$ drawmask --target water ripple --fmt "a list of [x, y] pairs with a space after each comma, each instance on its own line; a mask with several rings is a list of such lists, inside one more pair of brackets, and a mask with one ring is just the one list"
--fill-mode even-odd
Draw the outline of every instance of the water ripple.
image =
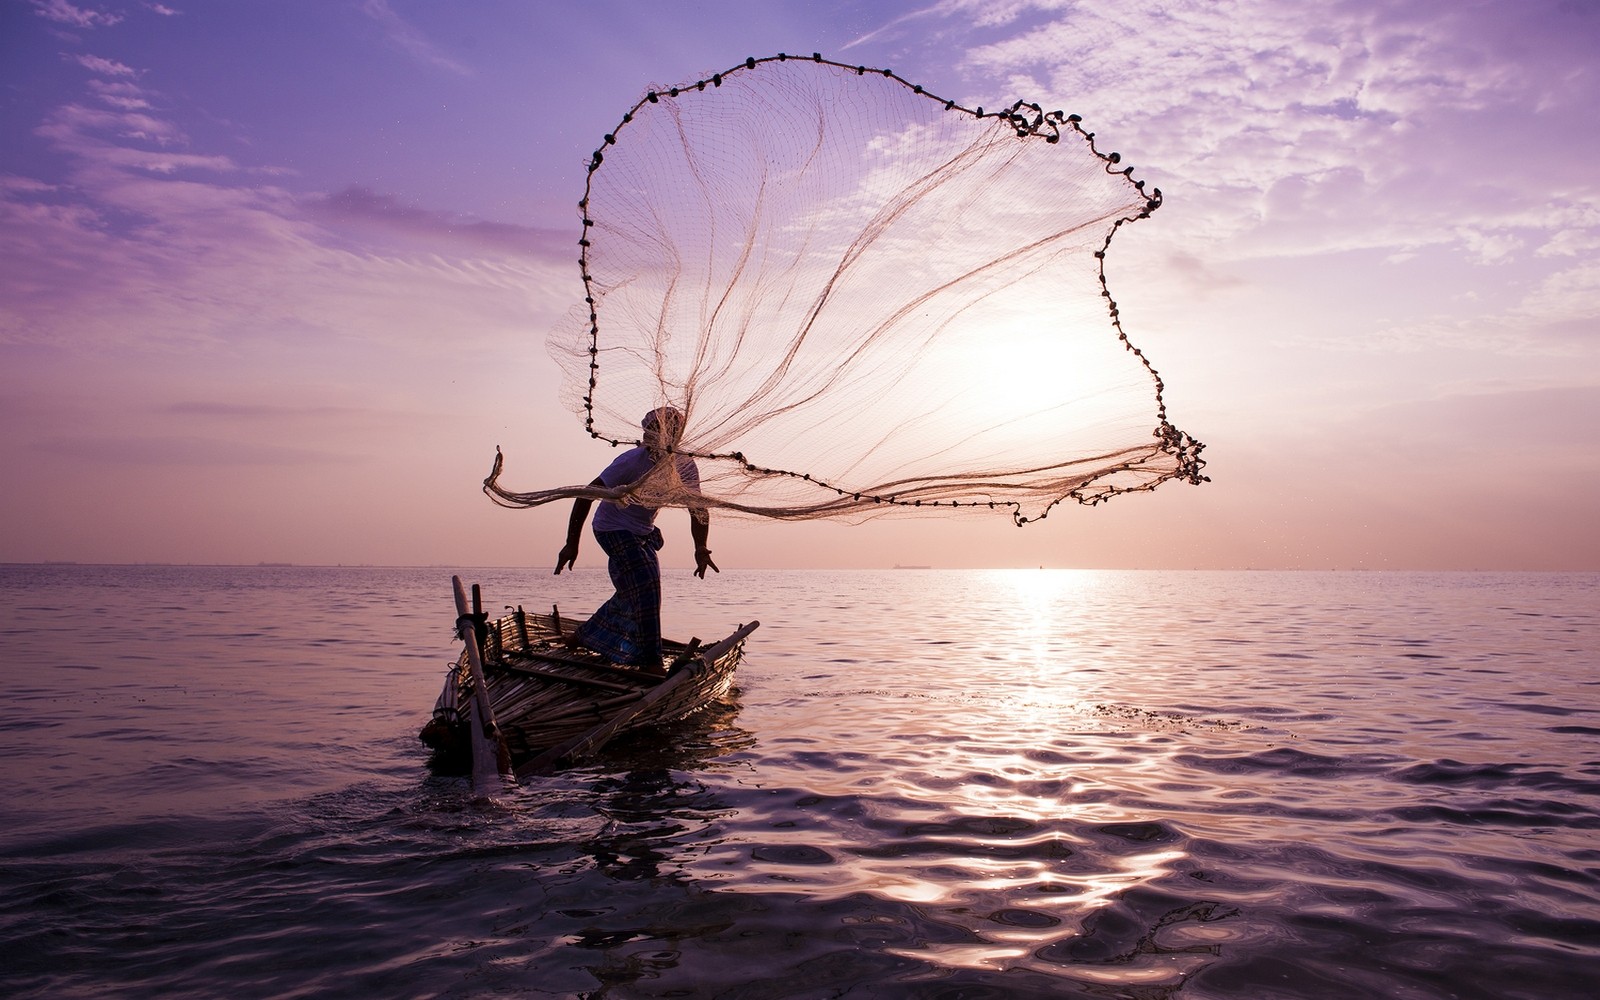
[[[1595, 576], [1372, 574], [724, 573], [728, 588], [668, 583], [668, 629], [710, 636], [729, 619], [763, 618], [733, 699], [665, 731], [626, 738], [586, 765], [487, 798], [426, 770], [415, 736], [452, 654], [446, 575], [438, 571], [264, 568], [29, 567], [0, 569], [7, 662], [27, 665], [0, 711], [0, 742], [14, 782], [0, 827], [0, 992], [7, 996], [425, 996], [988, 997], [1559, 998], [1588, 996], [1600, 972], [1600, 759], [1594, 752]], [[538, 595], [549, 575], [493, 569], [476, 574], [494, 600]], [[609, 584], [599, 570], [559, 580], [563, 608], [603, 597]]]

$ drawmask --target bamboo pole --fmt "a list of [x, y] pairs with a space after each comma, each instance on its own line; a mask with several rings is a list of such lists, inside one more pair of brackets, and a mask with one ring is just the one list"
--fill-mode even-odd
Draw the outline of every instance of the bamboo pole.
[[473, 718], [471, 727], [472, 769], [472, 785], [476, 790], [485, 791], [496, 777], [502, 783], [513, 780], [510, 753], [496, 723], [482, 666], [477, 621], [469, 611], [464, 587], [459, 576], [453, 576], [452, 581], [458, 620], [462, 625], [463, 637], [474, 692], [471, 706]]

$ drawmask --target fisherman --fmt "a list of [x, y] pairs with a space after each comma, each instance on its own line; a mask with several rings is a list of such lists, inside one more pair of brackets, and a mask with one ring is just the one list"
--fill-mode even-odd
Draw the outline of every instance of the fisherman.
[[[657, 552], [665, 543], [661, 532], [654, 524], [658, 509], [636, 502], [602, 500], [593, 520], [594, 536], [609, 558], [608, 570], [616, 593], [568, 638], [569, 644], [591, 649], [618, 663], [638, 666], [653, 673], [663, 672], [660, 620], [661, 588]], [[667, 460], [688, 492], [699, 493], [699, 470], [691, 457], [674, 452], [683, 430], [684, 416], [674, 407], [666, 406], [647, 412], [641, 423], [644, 441], [615, 459], [590, 485], [614, 488], [638, 482]], [[555, 575], [575, 566], [581, 534], [593, 500], [579, 497], [572, 507], [566, 543], [558, 555]], [[691, 535], [695, 545], [696, 577], [703, 579], [708, 568], [720, 574], [708, 548], [709, 511], [703, 507], [689, 507]]]

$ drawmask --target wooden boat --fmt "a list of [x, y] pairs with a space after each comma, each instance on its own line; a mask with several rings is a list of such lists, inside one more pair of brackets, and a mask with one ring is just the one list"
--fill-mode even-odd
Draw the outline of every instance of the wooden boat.
[[496, 775], [526, 777], [593, 754], [618, 733], [682, 719], [727, 695], [746, 639], [760, 624], [753, 621], [714, 643], [665, 641], [660, 675], [635, 667], [619, 666], [588, 650], [569, 648], [564, 640], [581, 622], [553, 611], [548, 614], [527, 613], [520, 607], [491, 622], [483, 611], [480, 589], [474, 584], [470, 612], [459, 576], [454, 581], [462, 655], [449, 672], [431, 718], [418, 735], [434, 751], [433, 766], [454, 773], [470, 770], [476, 782]]

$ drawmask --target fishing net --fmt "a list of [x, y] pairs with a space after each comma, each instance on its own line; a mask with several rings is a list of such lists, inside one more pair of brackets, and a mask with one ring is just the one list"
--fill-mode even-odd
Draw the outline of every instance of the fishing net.
[[[642, 442], [641, 417], [666, 405], [684, 414], [675, 451], [693, 456], [700, 470], [699, 492], [690, 492], [670, 461], [621, 492], [647, 506], [692, 505], [752, 517], [860, 520], [884, 514], [1002, 512], [1022, 525], [1068, 499], [1087, 505], [1174, 479], [1203, 482], [1202, 445], [1168, 422], [1158, 373], [1125, 334], [1104, 278], [1105, 251], [1121, 225], [1148, 216], [1162, 200], [1111, 153], [1100, 153], [1077, 117], [1019, 102], [1000, 111], [961, 107], [885, 71], [848, 66], [819, 57], [776, 56], [747, 62], [692, 84], [648, 92], [593, 154], [582, 209], [582, 302], [550, 338], [550, 352], [565, 372], [564, 398], [592, 436], [618, 446]], [[509, 507], [601, 492], [576, 486], [520, 494], [501, 487], [499, 454], [485, 492]]]

